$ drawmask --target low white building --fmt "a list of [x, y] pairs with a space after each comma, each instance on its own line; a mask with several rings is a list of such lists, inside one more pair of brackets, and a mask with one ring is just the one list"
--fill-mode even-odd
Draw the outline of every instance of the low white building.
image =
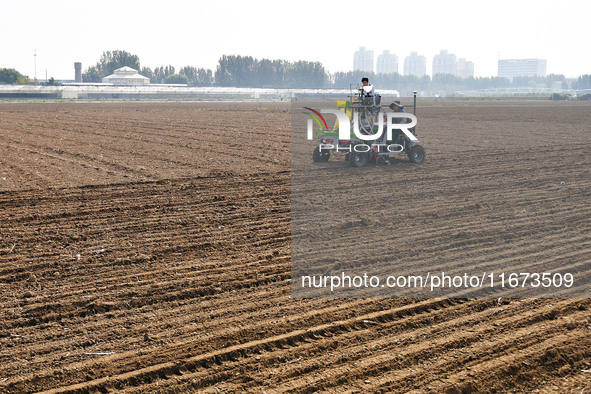
[[147, 85], [150, 83], [150, 79], [146, 77], [139, 74], [137, 70], [126, 66], [115, 70], [113, 74], [102, 78], [102, 83], [110, 83], [114, 85]]

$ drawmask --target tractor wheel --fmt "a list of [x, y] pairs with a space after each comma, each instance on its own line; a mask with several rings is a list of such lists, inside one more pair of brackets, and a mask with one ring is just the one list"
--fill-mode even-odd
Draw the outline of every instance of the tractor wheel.
[[350, 154], [349, 161], [352, 166], [357, 167], [361, 167], [365, 166], [368, 163], [369, 159], [369, 154], [366, 152], [351, 152]]
[[425, 152], [422, 146], [418, 145], [415, 145], [408, 150], [408, 156], [411, 163], [420, 164], [424, 161], [425, 157]]
[[320, 151], [320, 147], [316, 146], [313, 151], [313, 161], [316, 162], [327, 162], [329, 159], [330, 155], [330, 151]]

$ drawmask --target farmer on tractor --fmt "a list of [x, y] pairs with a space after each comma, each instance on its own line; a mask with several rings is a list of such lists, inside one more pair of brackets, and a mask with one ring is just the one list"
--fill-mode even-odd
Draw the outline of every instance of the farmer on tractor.
[[369, 97], [374, 95], [375, 93], [374, 87], [370, 84], [369, 85], [369, 80], [367, 77], [363, 77], [361, 81], [362, 83], [362, 97]]
[[361, 81], [363, 85], [359, 88], [359, 95], [361, 100], [361, 104], [363, 105], [376, 107], [377, 110], [379, 108], [381, 96], [375, 92], [374, 86], [369, 83], [369, 79], [367, 77], [363, 77]]

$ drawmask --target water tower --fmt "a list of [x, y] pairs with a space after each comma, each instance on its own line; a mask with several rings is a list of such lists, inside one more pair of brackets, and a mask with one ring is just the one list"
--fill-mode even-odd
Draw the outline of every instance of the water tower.
[[77, 83], [81, 83], [82, 81], [82, 72], [81, 74], [82, 65], [80, 62], [76, 62], [74, 63], [75, 71], [75, 82]]

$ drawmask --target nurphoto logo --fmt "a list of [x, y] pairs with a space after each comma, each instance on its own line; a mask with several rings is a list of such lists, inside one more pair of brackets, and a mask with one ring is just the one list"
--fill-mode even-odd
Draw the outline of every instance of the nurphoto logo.
[[[332, 114], [336, 116], [339, 127], [339, 140], [349, 140], [351, 137], [351, 129], [350, 125], [351, 121], [346, 113], [337, 109], [321, 109], [320, 112], [306, 106], [305, 109], [309, 110], [313, 113], [305, 113], [313, 118], [308, 120], [307, 125], [307, 140], [313, 140], [313, 119], [318, 123], [322, 130], [328, 130], [327, 122], [321, 114]], [[392, 140], [393, 130], [397, 129], [402, 131], [410, 141], [417, 142], [419, 141], [409, 129], [415, 127], [417, 123], [417, 119], [415, 115], [407, 113], [400, 113], [388, 112], [386, 115], [386, 140]], [[359, 125], [359, 111], [353, 110], [352, 114], [353, 132], [356, 137], [364, 141], [374, 141], [382, 137], [384, 130], [384, 114], [381, 110], [377, 116], [377, 132], [374, 134], [365, 134], [361, 133]], [[401, 119], [403, 118], [412, 120], [408, 123], [393, 123], [394, 118]]]

